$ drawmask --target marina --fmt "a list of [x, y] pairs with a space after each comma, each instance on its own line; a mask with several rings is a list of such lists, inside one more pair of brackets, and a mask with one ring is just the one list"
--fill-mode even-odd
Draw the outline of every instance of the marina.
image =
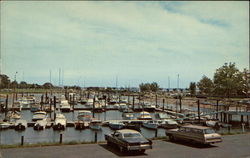
[[[201, 107], [199, 108], [186, 105], [170, 104], [165, 105], [158, 100], [158, 102], [147, 102], [146, 107], [154, 107], [154, 110], [143, 108], [142, 100], [135, 99], [135, 97], [130, 97], [133, 99], [127, 100], [123, 99], [120, 105], [118, 101], [111, 101], [99, 100], [99, 105], [97, 108], [101, 107], [102, 111], [98, 110], [94, 110], [95, 99], [85, 99], [84, 103], [82, 98], [71, 98], [76, 101], [74, 102], [66, 100], [65, 97], [60, 97], [65, 94], [61, 93], [51, 97], [50, 101], [55, 98], [56, 102], [46, 103], [42, 100], [45, 95], [41, 94], [32, 94], [34, 99], [37, 103], [36, 107], [40, 107], [35, 111], [31, 109], [33, 103], [26, 104], [25, 108], [19, 109], [17, 112], [18, 107], [13, 107], [10, 103], [8, 106], [8, 118], [9, 122], [1, 122], [0, 139], [0, 144], [19, 144], [22, 136], [24, 137], [24, 142], [30, 144], [34, 143], [53, 142], [57, 142], [62, 138], [64, 142], [76, 141], [91, 142], [96, 140], [100, 141], [104, 141], [104, 134], [119, 129], [134, 129], [141, 132], [147, 138], [161, 137], [165, 136], [165, 130], [176, 128], [184, 123], [201, 124], [213, 127], [220, 124], [216, 118], [222, 118], [221, 122], [225, 122], [223, 112], [210, 107], [210, 108]], [[219, 131], [228, 133], [229, 129], [226, 122], [220, 125]], [[242, 117], [236, 117], [232, 115], [230, 119], [228, 116], [226, 121], [241, 121]], [[230, 124], [230, 131], [242, 131], [242, 126], [231, 127]], [[40, 111], [45, 107], [53, 108], [57, 110], [52, 110], [48, 112]], [[245, 118], [246, 124], [243, 130], [248, 131], [249, 129]], [[1, 119], [4, 120], [5, 112], [1, 113]], [[234, 109], [230, 107], [230, 111], [226, 112], [232, 114]], [[64, 105], [70, 108], [72, 110], [65, 110]], [[237, 111], [240, 112], [244, 112], [243, 108], [242, 108]], [[129, 98], [129, 96], [124, 96], [121, 98]], [[142, 110], [138, 110], [140, 106]], [[225, 124], [225, 128], [221, 126]], [[13, 102], [11, 99], [9, 103]], [[155, 106], [149, 106], [150, 104]]]

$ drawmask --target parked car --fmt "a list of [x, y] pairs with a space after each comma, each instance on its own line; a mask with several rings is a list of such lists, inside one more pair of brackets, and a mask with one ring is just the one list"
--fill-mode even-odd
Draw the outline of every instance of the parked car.
[[182, 126], [178, 129], [176, 129], [166, 130], [166, 136], [169, 136], [170, 141], [181, 140], [186, 140], [190, 142], [198, 143], [203, 144], [210, 144], [222, 142], [222, 140], [221, 135], [215, 132], [212, 128], [203, 126], [193, 125], [185, 125], [183, 126]]
[[127, 129], [121, 129], [123, 130], [118, 130], [116, 131], [112, 134], [105, 134], [105, 140], [106, 140], [108, 145], [111, 146], [118, 146], [121, 152], [130, 151], [137, 151], [141, 153], [144, 153], [146, 149], [152, 149], [152, 141], [142, 136], [141, 133], [135, 130]]

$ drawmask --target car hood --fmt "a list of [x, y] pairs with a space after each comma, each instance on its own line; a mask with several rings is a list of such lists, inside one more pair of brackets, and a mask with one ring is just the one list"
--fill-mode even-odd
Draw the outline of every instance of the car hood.
[[133, 138], [125, 138], [123, 139], [129, 143], [145, 143], [150, 142], [148, 140], [142, 137], [137, 137]]

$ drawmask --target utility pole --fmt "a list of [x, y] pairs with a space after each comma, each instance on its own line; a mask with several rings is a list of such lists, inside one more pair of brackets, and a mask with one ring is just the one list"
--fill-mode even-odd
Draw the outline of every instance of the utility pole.
[[170, 77], [168, 75], [168, 88], [170, 91]]

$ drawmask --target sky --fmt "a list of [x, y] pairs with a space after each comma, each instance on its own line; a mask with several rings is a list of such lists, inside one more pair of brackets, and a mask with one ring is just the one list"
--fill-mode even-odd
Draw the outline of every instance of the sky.
[[[236, 66], [241, 70], [248, 68], [249, 58], [249, 1], [216, 1], [208, 2], [194, 1], [188, 2], [184, 1], [130, 2], [120, 1], [116, 2], [64, 1], [1, 1], [1, 73], [8, 75], [13, 81], [15, 77], [18, 82], [23, 80], [29, 83], [37, 83], [42, 84], [51, 80], [52, 84], [56, 85], [60, 83], [64, 85], [97, 86], [111, 86], [136, 87], [141, 83], [156, 82], [163, 88], [177, 88], [179, 75], [179, 88], [185, 88], [189, 87], [190, 82], [197, 82], [205, 75], [212, 79], [216, 69], [220, 67], [227, 62], [235, 62]], [[59, 69], [61, 69], [61, 78], [59, 82]]]

